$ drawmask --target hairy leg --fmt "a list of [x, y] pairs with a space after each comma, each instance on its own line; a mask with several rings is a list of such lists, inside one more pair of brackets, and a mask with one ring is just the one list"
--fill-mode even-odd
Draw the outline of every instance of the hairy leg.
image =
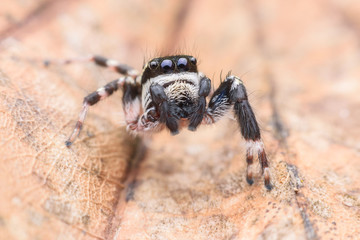
[[199, 124], [202, 122], [204, 114], [206, 111], [206, 98], [209, 94], [211, 89], [211, 83], [210, 79], [204, 76], [203, 76], [200, 81], [199, 92], [199, 100], [198, 105], [195, 112], [193, 114], [190, 119], [190, 123], [189, 124], [188, 129], [192, 131], [195, 131]]
[[179, 133], [179, 130], [178, 119], [171, 115], [169, 105], [168, 99], [162, 86], [158, 84], [154, 84], [150, 86], [150, 90], [152, 101], [154, 104], [156, 109], [160, 116], [160, 122], [165, 123], [167, 127], [170, 131], [172, 135], [175, 135]]
[[247, 175], [246, 179], [249, 184], [253, 184], [253, 160], [254, 152], [258, 157], [264, 177], [265, 187], [270, 190], [272, 187], [270, 181], [270, 173], [269, 166], [263, 143], [261, 139], [260, 130], [254, 114], [249, 103], [245, 87], [240, 79], [235, 76], [228, 76], [220, 85], [211, 98], [205, 115], [203, 119], [203, 124], [211, 124], [216, 122], [223, 116], [228, 113], [233, 105], [234, 112], [240, 126], [242, 136], [243, 136], [246, 141], [246, 158], [248, 166], [247, 167]]
[[138, 116], [140, 112], [140, 102], [136, 102], [140, 100], [140, 87], [135, 81], [132, 77], [122, 77], [109, 83], [90, 94], [84, 98], [82, 110], [80, 111], [79, 118], [76, 124], [72, 133], [68, 139], [65, 143], [68, 147], [73, 143], [76, 138], [80, 133], [89, 107], [95, 104], [104, 99], [112, 94], [120, 88], [124, 88], [124, 93], [123, 100], [124, 104], [124, 108], [127, 124], [137, 120]]

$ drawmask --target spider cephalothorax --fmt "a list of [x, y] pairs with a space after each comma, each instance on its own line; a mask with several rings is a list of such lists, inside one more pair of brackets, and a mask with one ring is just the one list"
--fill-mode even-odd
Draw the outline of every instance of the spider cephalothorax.
[[239, 124], [242, 136], [246, 139], [247, 179], [249, 184], [253, 184], [253, 154], [258, 155], [266, 187], [271, 190], [269, 166], [263, 144], [261, 140], [260, 131], [254, 114], [249, 103], [245, 87], [240, 79], [229, 74], [212, 95], [207, 106], [206, 99], [210, 93], [211, 87], [211, 80], [197, 70], [197, 60], [193, 56], [185, 55], [176, 55], [152, 59], [145, 65], [141, 74], [129, 66], [98, 56], [94, 56], [89, 59], [99, 65], [111, 68], [125, 76], [111, 82], [84, 98], [83, 107], [73, 133], [67, 141], [65, 145], [70, 146], [80, 132], [89, 107], [110, 95], [120, 87], [123, 91], [123, 102], [127, 129], [132, 132], [137, 133], [155, 132], [167, 127], [172, 134], [177, 134], [182, 126], [187, 126], [189, 130], [194, 131], [201, 124], [213, 124], [228, 113], [232, 108]]

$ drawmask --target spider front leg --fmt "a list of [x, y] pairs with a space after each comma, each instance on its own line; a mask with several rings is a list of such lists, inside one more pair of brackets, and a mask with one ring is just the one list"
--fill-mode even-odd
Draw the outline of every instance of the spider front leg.
[[168, 99], [165, 93], [164, 88], [164, 87], [158, 84], [154, 84], [150, 86], [150, 91], [151, 97], [157, 111], [160, 115], [160, 119], [159, 117], [160, 122], [165, 123], [167, 127], [170, 131], [172, 135], [175, 135], [179, 133], [178, 119], [174, 117], [171, 113]]
[[82, 110], [80, 111], [79, 118], [76, 124], [72, 133], [68, 139], [65, 143], [67, 147], [71, 146], [71, 145], [80, 133], [89, 107], [104, 99], [109, 96], [120, 88], [124, 88], [123, 104], [124, 102], [124, 109], [127, 123], [130, 124], [133, 122], [137, 121], [140, 111], [139, 92], [141, 91], [139, 86], [132, 77], [122, 77], [115, 80], [98, 89], [98, 90], [90, 94], [84, 98]]
[[199, 86], [199, 90], [198, 95], [199, 93], [199, 99], [197, 107], [195, 111], [192, 115], [189, 122], [188, 129], [192, 131], [195, 131], [198, 126], [202, 121], [204, 115], [206, 111], [206, 98], [209, 94], [211, 89], [211, 83], [210, 79], [204, 76], [202, 76]]
[[228, 76], [215, 92], [210, 100], [206, 115], [204, 116], [203, 123], [208, 124], [214, 123], [218, 120], [230, 110], [231, 106], [233, 106], [236, 117], [240, 126], [242, 136], [243, 136], [246, 141], [246, 143], [247, 176], [246, 177], [247, 181], [250, 185], [253, 184], [253, 159], [254, 153], [257, 154], [261, 167], [262, 173], [264, 177], [264, 183], [266, 188], [270, 190], [272, 187], [270, 181], [270, 174], [269, 165], [262, 140], [259, 127], [254, 114], [248, 100], [246, 89], [241, 80], [235, 76]]

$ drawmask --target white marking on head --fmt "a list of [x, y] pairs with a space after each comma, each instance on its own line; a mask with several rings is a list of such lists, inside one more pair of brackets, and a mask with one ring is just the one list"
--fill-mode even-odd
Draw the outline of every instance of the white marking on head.
[[163, 74], [149, 79], [151, 83], [156, 83], [162, 85], [166, 84], [166, 83], [178, 80], [186, 80], [192, 82], [196, 85], [199, 83], [199, 78], [200, 80], [199, 74], [196, 72], [180, 72], [182, 73]]

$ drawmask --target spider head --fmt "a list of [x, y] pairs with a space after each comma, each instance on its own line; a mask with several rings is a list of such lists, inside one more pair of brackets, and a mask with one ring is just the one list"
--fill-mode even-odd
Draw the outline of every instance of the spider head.
[[144, 67], [142, 77], [142, 83], [146, 82], [148, 79], [156, 77], [160, 75], [167, 74], [175, 74], [183, 72], [197, 72], [197, 61], [195, 57], [187, 55], [175, 55], [173, 56], [167, 56], [163, 57], [155, 58], [149, 61]]

